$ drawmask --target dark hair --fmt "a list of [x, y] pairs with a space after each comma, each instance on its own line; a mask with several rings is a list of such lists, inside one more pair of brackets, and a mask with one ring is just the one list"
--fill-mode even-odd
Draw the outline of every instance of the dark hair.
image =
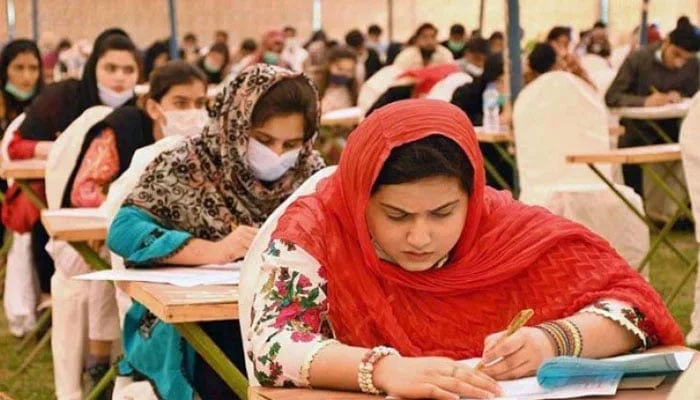
[[183, 38], [184, 41], [197, 41], [197, 38], [195, 34], [191, 32], [189, 32], [185, 34]]
[[368, 34], [373, 35], [381, 35], [382, 31], [381, 27], [380, 26], [376, 24], [373, 24], [368, 27]]
[[304, 44], [304, 48], [308, 48], [311, 43], [318, 41], [320, 41], [326, 44], [328, 44], [328, 39], [326, 33], [322, 30], [318, 30], [313, 32], [309, 40]]
[[40, 92], [43, 87], [42, 70], [42, 59], [38, 48], [35, 42], [25, 39], [18, 39], [10, 42], [5, 45], [0, 53], [0, 82], [2, 85], [0, 88], [5, 93], [4, 85], [8, 83], [8, 69], [11, 62], [21, 54], [26, 53], [30, 53], [38, 60], [39, 74], [36, 84], [35, 96]]
[[383, 166], [372, 188], [372, 195], [383, 185], [394, 185], [412, 182], [422, 179], [439, 176], [452, 177], [459, 179], [463, 189], [467, 194], [471, 195], [473, 189], [474, 175], [474, 168], [465, 153], [457, 143], [443, 135], [435, 134], [400, 146], [393, 149]]
[[64, 39], [61, 39], [57, 47], [58, 50], [66, 49], [70, 49], [72, 46], [72, 42], [68, 39]]
[[305, 76], [301, 75], [291, 78], [282, 80], [271, 87], [258, 101], [254, 107], [251, 120], [251, 125], [255, 127], [259, 127], [274, 117], [292, 114], [302, 114], [304, 121], [304, 141], [309, 140], [313, 136], [317, 129], [317, 116], [318, 112], [316, 92]]
[[689, 23], [690, 24], [682, 24], [676, 27], [669, 35], [670, 42], [675, 45], [689, 52], [695, 53], [700, 51], [700, 34], [695, 26]]
[[241, 44], [241, 49], [246, 50], [252, 52], [256, 51], [258, 46], [256, 41], [254, 39], [250, 38], [245, 38]]
[[466, 30], [465, 27], [461, 24], [453, 24], [450, 28], [450, 36], [457, 35], [458, 35], [462, 36], [466, 34]]
[[357, 61], [357, 54], [353, 48], [346, 46], [338, 45], [331, 49], [328, 53], [328, 64], [329, 64], [342, 59], [352, 59], [353, 61]]
[[537, 43], [528, 57], [528, 64], [532, 70], [540, 74], [542, 74], [550, 71], [556, 62], [557, 56], [556, 52], [552, 46], [547, 43]]
[[365, 39], [363, 34], [359, 30], [355, 29], [348, 32], [345, 36], [345, 43], [349, 46], [356, 49], [364, 45]]
[[291, 26], [286, 26], [285, 28], [284, 26], [283, 32], [291, 32], [295, 34], [297, 33], [297, 31], [295, 27]]
[[597, 21], [593, 26], [593, 28], [600, 28], [604, 29], [607, 28], [607, 24], [605, 22], [601, 21]]
[[684, 16], [679, 17], [677, 21], [676, 27], [679, 27], [683, 25], [692, 25], [690, 20], [689, 17], [684, 15]]
[[487, 40], [480, 37], [473, 37], [465, 44], [465, 52], [475, 53], [487, 55], [489, 52], [489, 44]]
[[225, 41], [227, 41], [229, 36], [228, 34], [229, 33], [224, 30], [216, 30], [215, 32], [215, 36], [221, 36], [223, 37]]
[[149, 86], [149, 90], [147, 97], [159, 103], [173, 86], [192, 83], [196, 81], [202, 82], [206, 89], [207, 83], [207, 79], [205, 74], [198, 68], [182, 60], [174, 60], [169, 62], [165, 65], [154, 70], [150, 77]]
[[432, 30], [436, 32], [437, 34], [438, 30], [437, 27], [430, 23], [422, 23], [416, 30], [413, 36], [414, 37], [416, 38], [421, 35], [424, 31], [428, 30]]
[[497, 80], [501, 76], [504, 74], [504, 59], [502, 53], [498, 53], [496, 54], [492, 54], [487, 57], [484, 64], [484, 70], [482, 75], [482, 79], [486, 85]]
[[547, 37], [547, 41], [552, 41], [557, 40], [560, 36], [565, 36], [571, 40], [571, 28], [563, 26], [556, 26], [550, 30]]
[[97, 40], [99, 44], [95, 49], [93, 53], [95, 57], [96, 63], [109, 51], [115, 50], [116, 51], [126, 51], [132, 54], [137, 65], [140, 78], [142, 71], [142, 60], [139, 51], [129, 37], [119, 33], [114, 33]]
[[209, 51], [209, 54], [213, 52], [222, 54], [224, 58], [224, 63], [221, 68], [224, 68], [229, 64], [230, 56], [228, 47], [225, 44], [221, 43], [217, 43], [213, 45], [212, 45]]
[[489, 40], [489, 42], [496, 40], [504, 40], [504, 35], [502, 32], [498, 31], [496, 31], [491, 34], [488, 40]]
[[167, 38], [166, 40], [158, 41], [154, 42], [146, 51], [144, 55], [144, 75], [147, 80], [149, 78], [154, 69], [155, 60], [161, 55], [164, 54], [168, 55], [168, 60], [170, 60], [169, 51], [169, 41]]

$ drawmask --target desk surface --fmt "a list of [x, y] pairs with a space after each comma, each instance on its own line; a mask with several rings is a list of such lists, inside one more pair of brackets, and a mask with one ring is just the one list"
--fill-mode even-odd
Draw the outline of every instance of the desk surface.
[[118, 287], [133, 299], [142, 304], [160, 319], [165, 322], [170, 323], [199, 322], [238, 319], [238, 286], [201, 286], [189, 288], [171, 285], [139, 282], [117, 282]]
[[[254, 387], [249, 387], [249, 400], [361, 400], [384, 399], [380, 397], [357, 393], [334, 391], [299, 389], [289, 389]], [[680, 374], [675, 374], [667, 377], [661, 386], [653, 390], [644, 389], [626, 390], [619, 390], [615, 396], [584, 397], [583, 399], [647, 400], [666, 400]], [[653, 352], [672, 351], [693, 351], [692, 349], [676, 346], [670, 347], [662, 347], [650, 350]], [[695, 354], [693, 365], [697, 364], [700, 352]]]
[[45, 176], [46, 160], [31, 159], [26, 160], [13, 161], [3, 160], [0, 164], [0, 177], [7, 179], [44, 179]]
[[579, 154], [568, 155], [566, 158], [568, 163], [583, 163], [587, 164], [596, 163], [625, 164], [640, 164], [664, 162], [675, 161], [680, 161], [681, 157], [680, 144], [667, 144], [644, 146], [611, 150], [599, 153]]
[[[105, 240], [107, 236], [107, 218], [99, 214], [98, 209], [69, 209], [67, 210], [43, 210], [41, 216], [41, 221], [48, 233], [53, 238], [69, 242], [76, 242], [96, 240]], [[85, 211], [83, 214], [78, 211]], [[65, 214], [60, 211], [66, 211]]]
[[623, 118], [645, 120], [653, 120], [675, 118], [682, 118], [686, 116], [690, 108], [691, 103], [691, 99], [684, 99], [682, 102], [674, 104], [669, 104], [664, 106], [652, 107], [633, 107], [611, 108], [610, 112], [615, 115]]
[[352, 107], [328, 112], [323, 114], [321, 117], [321, 126], [346, 126], [351, 127], [359, 124], [363, 116], [362, 110], [358, 107]]
[[[256, 387], [249, 387], [249, 400], [361, 400], [382, 399], [384, 398], [365, 394], [333, 391], [298, 389], [279, 389]], [[585, 397], [579, 399], [604, 399], [627, 400], [666, 400], [678, 376], [668, 376], [661, 386], [653, 390], [619, 390], [615, 396], [607, 396]]]

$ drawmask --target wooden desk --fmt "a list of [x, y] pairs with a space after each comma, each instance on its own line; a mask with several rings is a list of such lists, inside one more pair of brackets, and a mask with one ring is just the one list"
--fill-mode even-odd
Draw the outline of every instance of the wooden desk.
[[640, 164], [655, 163], [681, 160], [680, 144], [662, 144], [660, 145], [653, 145], [619, 149], [603, 152], [590, 154], [573, 154], [566, 157], [567, 162], [572, 163], [581, 163], [585, 164], [598, 163], [621, 164]]
[[610, 111], [613, 114], [622, 118], [644, 120], [652, 120], [676, 118], [682, 118], [686, 116], [689, 110], [691, 103], [691, 99], [685, 99], [679, 103], [655, 107], [631, 107], [611, 108]]
[[[359, 400], [384, 399], [380, 397], [357, 393], [333, 391], [298, 389], [265, 388], [261, 387], [250, 387], [248, 392], [249, 400]], [[602, 396], [598, 397], [586, 397], [582, 399], [648, 400], [661, 400], [667, 398], [680, 374], [674, 374], [668, 376], [662, 385], [653, 390], [619, 390], [615, 396], [609, 397]], [[694, 351], [694, 350], [678, 346], [662, 348], [652, 349], [651, 352], [672, 351]], [[693, 363], [697, 363], [699, 358], [698, 353], [696, 353]]]
[[[41, 220], [47, 232], [52, 238], [68, 242], [79, 242], [97, 240], [105, 240], [107, 236], [107, 218], [99, 214], [97, 209], [68, 209], [64, 215], [61, 210], [42, 210], [41, 216]], [[78, 212], [84, 210], [84, 214]]]
[[321, 117], [321, 126], [345, 126], [352, 127], [359, 124], [363, 116], [362, 110], [358, 107], [353, 107], [351, 108], [341, 109], [325, 113]]
[[477, 141], [485, 143], [510, 143], [514, 141], [513, 135], [509, 131], [505, 130], [496, 132], [486, 132], [482, 131], [476, 131]]
[[[383, 397], [374, 396], [358, 393], [319, 390], [297, 389], [283, 389], [256, 387], [250, 387], [248, 392], [249, 400], [372, 400], [383, 399]], [[647, 400], [666, 400], [678, 378], [678, 374], [667, 377], [661, 386], [653, 390], [618, 390], [617, 394], [611, 397], [601, 396], [579, 398], [583, 399]]]
[[161, 320], [168, 323], [200, 322], [238, 319], [238, 286], [202, 286], [191, 288], [180, 287], [171, 285], [140, 282], [117, 282], [118, 287], [135, 300], [142, 304]]
[[15, 161], [3, 160], [0, 164], [0, 176], [4, 179], [19, 179], [23, 180], [44, 179], [45, 176], [46, 160], [31, 159], [26, 160], [21, 160]]
[[238, 319], [238, 286], [203, 286], [191, 288], [184, 288], [171, 285], [136, 282], [117, 282], [117, 286], [133, 299], [146, 307], [163, 322], [171, 323], [185, 339], [219, 375], [238, 396], [243, 398], [248, 389], [248, 384], [247, 380], [199, 325], [198, 322]]

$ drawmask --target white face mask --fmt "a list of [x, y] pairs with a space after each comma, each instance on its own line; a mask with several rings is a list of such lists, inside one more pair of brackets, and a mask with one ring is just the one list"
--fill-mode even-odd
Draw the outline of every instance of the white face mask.
[[160, 124], [164, 137], [173, 136], [181, 136], [185, 137], [199, 134], [202, 132], [208, 121], [208, 114], [206, 110], [202, 109], [174, 110], [168, 111], [164, 111], [158, 106], [159, 109], [165, 117], [166, 121], [165, 125]]
[[301, 148], [285, 152], [280, 156], [263, 144], [253, 138], [249, 138], [247, 157], [248, 163], [255, 177], [260, 180], [268, 182], [275, 181], [281, 177], [292, 167], [296, 164]]
[[114, 108], [119, 107], [128, 102], [134, 95], [133, 89], [126, 90], [122, 92], [116, 92], [98, 83], [98, 87], [99, 97], [102, 103], [107, 106]]

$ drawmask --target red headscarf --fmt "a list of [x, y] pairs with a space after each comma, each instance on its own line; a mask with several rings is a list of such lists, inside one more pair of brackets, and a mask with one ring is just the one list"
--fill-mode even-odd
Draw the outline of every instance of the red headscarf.
[[[520, 309], [531, 308], [536, 312], [530, 324], [563, 318], [600, 299], [615, 299], [630, 303], [645, 315], [645, 328], [666, 344], [682, 344], [682, 334], [657, 293], [605, 241], [581, 226], [553, 215], [542, 208], [526, 206], [512, 199], [508, 193], [486, 188], [482, 157], [472, 125], [461, 110], [445, 102], [428, 100], [406, 100], [383, 107], [372, 114], [352, 133], [335, 174], [321, 183], [314, 195], [301, 198], [291, 205], [280, 220], [274, 238], [296, 243], [319, 261], [328, 280], [330, 319], [338, 339], [345, 344], [366, 347], [388, 344], [407, 356], [441, 355], [457, 359], [478, 356], [482, 353], [484, 337], [503, 329]], [[443, 268], [411, 273], [378, 258], [368, 232], [365, 213], [373, 184], [392, 149], [437, 133], [454, 140], [464, 151], [475, 168], [474, 189], [469, 199], [467, 220], [460, 239]]]

